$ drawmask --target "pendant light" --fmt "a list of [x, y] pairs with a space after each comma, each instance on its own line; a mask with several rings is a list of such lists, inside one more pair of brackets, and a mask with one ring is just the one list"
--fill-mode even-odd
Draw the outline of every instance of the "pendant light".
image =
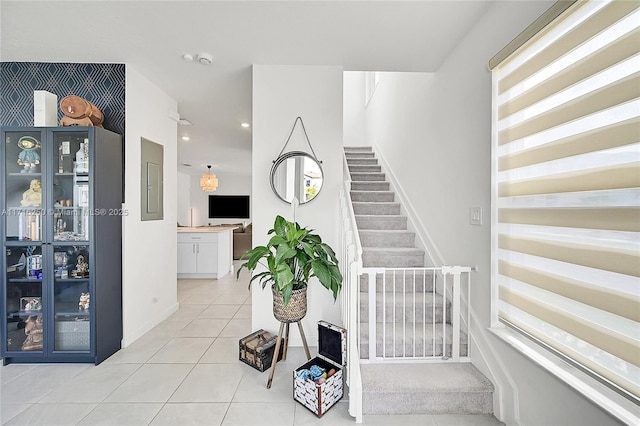
[[200, 186], [204, 192], [212, 192], [216, 190], [218, 186], [218, 180], [215, 174], [211, 174], [211, 165], [208, 165], [208, 173], [203, 174], [200, 180]]

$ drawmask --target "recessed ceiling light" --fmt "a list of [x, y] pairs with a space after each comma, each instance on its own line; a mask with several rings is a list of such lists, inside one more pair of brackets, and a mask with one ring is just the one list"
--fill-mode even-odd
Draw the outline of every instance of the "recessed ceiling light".
[[241, 126], [244, 128], [246, 128], [250, 127], [250, 124], [249, 123], [243, 122], [242, 124], [241, 122]]
[[182, 136], [181, 140], [182, 139], [184, 141], [189, 141], [190, 139], [190, 137], [186, 136]]

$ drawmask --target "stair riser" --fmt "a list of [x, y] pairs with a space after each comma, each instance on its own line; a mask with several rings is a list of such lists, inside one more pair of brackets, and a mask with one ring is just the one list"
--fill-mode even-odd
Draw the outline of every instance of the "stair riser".
[[406, 254], [370, 253], [365, 250], [362, 255], [363, 267], [420, 267], [424, 265], [424, 254]]
[[351, 191], [351, 196], [352, 202], [394, 202], [394, 192], [376, 191]]
[[344, 146], [343, 148], [345, 152], [372, 152], [372, 147], [370, 146]]
[[[438, 391], [416, 393], [386, 392], [380, 392], [370, 393], [365, 391], [363, 395], [362, 408], [364, 414], [371, 415], [396, 415], [420, 413], [425, 414], [489, 414], [493, 413], [492, 392], [467, 392], [463, 393], [455, 392], [436, 392]], [[416, 412], [416, 407], [420, 407], [420, 411]]]
[[356, 191], [389, 191], [390, 186], [390, 182], [351, 182], [351, 190]]
[[369, 158], [375, 158], [375, 154], [372, 152], [355, 152], [351, 151], [353, 152], [345, 152], [345, 157], [348, 159]]
[[[386, 343], [384, 353], [381, 340], [376, 343], [376, 356], [380, 357], [384, 355], [386, 357], [400, 357], [413, 358], [414, 350], [414, 345], [410, 339], [406, 344], [403, 352], [402, 342], [399, 338], [395, 346], [395, 354], [392, 342]], [[443, 357], [442, 344], [441, 340], [436, 340], [434, 350], [434, 345], [432, 341], [428, 339], [425, 346], [421, 336], [416, 336], [415, 355], [421, 357], [424, 353], [426, 357]], [[369, 343], [362, 341], [360, 348], [360, 359], [366, 359], [369, 357]], [[468, 345], [460, 343], [461, 356], [467, 356], [468, 352]], [[447, 358], [451, 357], [452, 343], [445, 343]]]
[[[404, 216], [390, 216], [386, 217], [374, 216], [364, 216], [356, 215], [356, 221], [359, 230], [406, 230], [407, 226], [407, 218]], [[400, 265], [396, 265], [396, 267], [401, 267]]]
[[379, 165], [349, 165], [349, 169], [350, 173], [381, 173], [381, 166]]
[[350, 173], [352, 182], [353, 181], [385, 181], [385, 174], [383, 173], [372, 172], [356, 173], [352, 173], [354, 172]]
[[354, 213], [357, 215], [399, 215], [401, 211], [399, 203], [393, 204], [367, 203], [361, 203], [353, 202]]
[[[404, 308], [396, 302], [395, 314], [392, 305], [385, 308], [385, 317], [387, 322], [391, 322], [395, 320], [396, 324], [406, 321], [407, 325], [415, 323], [424, 324], [442, 324], [443, 314], [443, 309], [441, 305], [434, 308], [430, 305], [425, 308], [421, 306], [415, 306], [415, 315], [413, 305], [408, 299]], [[360, 310], [361, 318], [368, 318], [369, 312], [368, 301], [361, 301]], [[376, 317], [378, 322], [382, 322], [382, 309], [381, 302], [379, 302], [376, 311]], [[451, 323], [451, 313], [449, 309], [447, 311], [447, 322]], [[401, 299], [396, 296], [396, 300]], [[423, 320], [423, 311], [424, 313], [424, 323]]]
[[391, 233], [385, 233], [363, 230], [360, 233], [360, 240], [363, 247], [415, 247], [415, 233], [409, 232], [404, 232], [400, 231]]
[[377, 159], [373, 158], [347, 158], [347, 163], [349, 166], [354, 165], [377, 165], [378, 163]]
[[[404, 280], [404, 287], [402, 277], [398, 276], [395, 280], [395, 290], [394, 288], [393, 279], [389, 277], [384, 285], [384, 289], [386, 293], [391, 293], [395, 292], [396, 294], [404, 292], [414, 293], [414, 279], [408, 275]], [[361, 284], [360, 291], [363, 293], [368, 293], [368, 276], [365, 275], [361, 277], [360, 286]], [[421, 276], [415, 278], [415, 293], [422, 293], [424, 285]], [[381, 293], [383, 290], [383, 284], [382, 275], [378, 275], [376, 279], [376, 292]], [[425, 292], [429, 295], [433, 289], [433, 285], [431, 277], [427, 276], [426, 280], [427, 280]]]

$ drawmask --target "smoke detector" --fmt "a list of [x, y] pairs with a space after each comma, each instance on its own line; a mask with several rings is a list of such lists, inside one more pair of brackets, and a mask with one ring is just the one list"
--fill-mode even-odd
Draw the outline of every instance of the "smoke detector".
[[202, 52], [197, 54], [196, 57], [197, 62], [198, 62], [203, 65], [211, 65], [213, 62], [213, 57], [211, 54]]

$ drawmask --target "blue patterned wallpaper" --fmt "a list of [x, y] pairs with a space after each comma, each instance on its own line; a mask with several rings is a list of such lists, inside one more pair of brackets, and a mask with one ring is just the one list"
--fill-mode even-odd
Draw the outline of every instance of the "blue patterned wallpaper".
[[[39, 63], [31, 62], [2, 62], [0, 66], [0, 126], [33, 126], [33, 90], [45, 90], [58, 95], [58, 102], [67, 95], [77, 95], [95, 104], [103, 112], [105, 119], [103, 123], [104, 128], [123, 135], [125, 130], [125, 64], [119, 64]], [[58, 107], [58, 122], [63, 116]]]

